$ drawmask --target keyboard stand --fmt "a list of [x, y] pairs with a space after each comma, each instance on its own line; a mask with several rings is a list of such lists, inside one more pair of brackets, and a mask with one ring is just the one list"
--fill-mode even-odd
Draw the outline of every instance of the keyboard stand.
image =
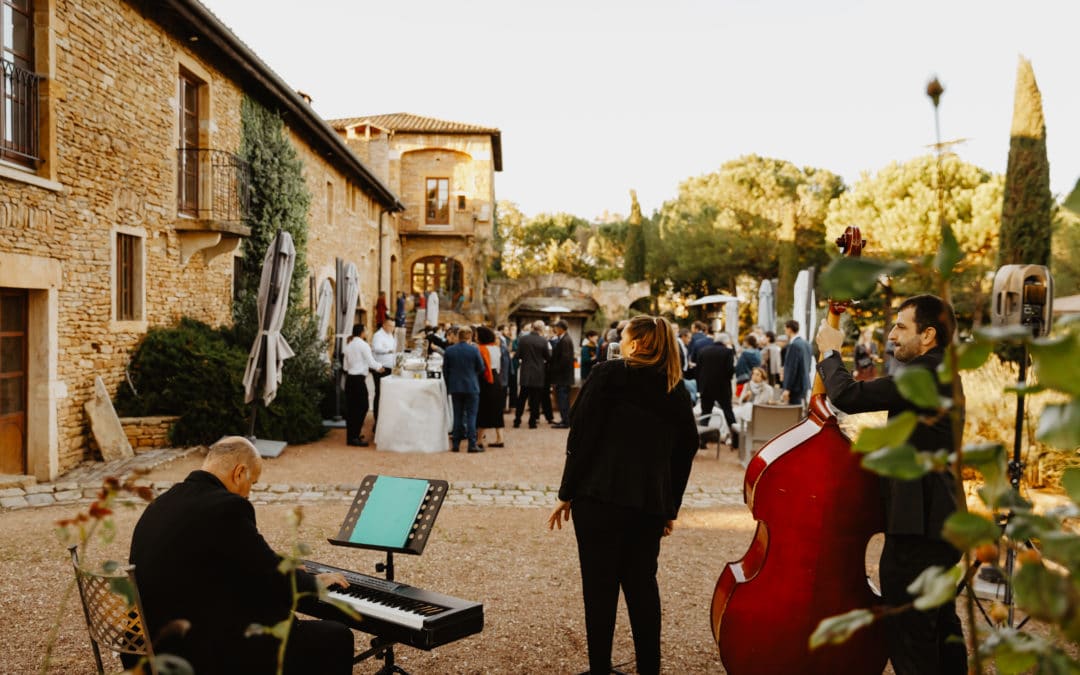
[[[394, 552], [421, 555], [448, 490], [448, 481], [372, 475], [368, 475], [362, 481], [337, 536], [328, 540], [333, 545], [386, 551], [386, 563], [376, 563], [375, 570], [389, 581], [394, 581]], [[372, 657], [384, 660], [377, 675], [409, 674], [394, 662], [394, 643], [375, 636], [369, 649], [355, 656], [354, 664]]]

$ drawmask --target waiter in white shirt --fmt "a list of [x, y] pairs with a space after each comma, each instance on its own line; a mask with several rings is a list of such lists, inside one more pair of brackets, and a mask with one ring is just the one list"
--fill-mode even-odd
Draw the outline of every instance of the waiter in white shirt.
[[379, 372], [373, 372], [374, 393], [373, 412], [374, 417], [373, 434], [378, 422], [380, 402], [381, 384], [381, 379], [389, 374], [394, 366], [396, 349], [395, 326], [394, 319], [388, 317], [383, 323], [381, 328], [374, 333], [371, 345], [371, 349], [375, 360], [383, 370]]
[[348, 445], [365, 447], [369, 444], [361, 436], [362, 427], [368, 411], [368, 392], [366, 384], [367, 373], [381, 371], [382, 367], [375, 361], [369, 346], [364, 339], [365, 327], [361, 324], [356, 324], [343, 350], [343, 367], [346, 374], [345, 390], [346, 398], [346, 436]]

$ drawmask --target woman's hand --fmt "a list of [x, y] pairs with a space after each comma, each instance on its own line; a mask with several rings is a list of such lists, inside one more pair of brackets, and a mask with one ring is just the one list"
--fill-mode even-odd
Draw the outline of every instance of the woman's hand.
[[563, 522], [569, 522], [571, 515], [571, 503], [567, 501], [557, 500], [556, 506], [549, 516], [547, 522], [549, 530], [558, 529], [562, 529]]
[[662, 535], [665, 537], [670, 535], [673, 531], [675, 527], [675, 520], [668, 520], [665, 524]]

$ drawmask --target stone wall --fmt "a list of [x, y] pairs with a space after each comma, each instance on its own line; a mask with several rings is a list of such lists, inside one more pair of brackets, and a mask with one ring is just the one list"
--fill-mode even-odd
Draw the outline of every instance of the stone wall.
[[151, 417], [123, 417], [119, 418], [125, 434], [133, 449], [138, 452], [150, 449], [165, 448], [171, 447], [169, 432], [176, 421], [180, 419], [179, 416], [153, 416]]
[[[28, 471], [45, 480], [83, 460], [89, 447], [89, 428], [82, 406], [92, 393], [94, 376], [100, 374], [111, 396], [121, 387], [130, 354], [150, 327], [172, 324], [186, 315], [216, 326], [231, 321], [233, 256], [196, 253], [188, 259], [182, 257], [177, 208], [178, 80], [181, 67], [199, 78], [207, 95], [198, 145], [234, 153], [240, 148], [242, 89], [197, 52], [204, 44], [176, 39], [123, 0], [39, 0], [35, 2], [36, 70], [47, 74], [44, 106], [49, 143], [46, 166], [36, 172], [0, 165], [0, 286], [30, 289], [29, 366], [33, 374], [28, 389], [27, 438]], [[366, 198], [358, 199], [357, 215], [348, 212], [349, 189], [343, 177], [294, 135], [313, 194], [309, 267], [314, 271], [333, 265], [333, 256], [345, 252], [360, 267], [366, 304], [374, 304], [376, 288], [377, 211], [373, 221]], [[116, 234], [136, 235], [142, 243], [142, 316], [132, 321], [115, 320]], [[335, 221], [326, 229], [326, 180], [334, 180]]]

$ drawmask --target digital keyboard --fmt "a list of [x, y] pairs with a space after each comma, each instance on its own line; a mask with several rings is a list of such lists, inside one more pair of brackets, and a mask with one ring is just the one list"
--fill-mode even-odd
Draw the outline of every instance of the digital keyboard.
[[333, 605], [323, 601], [304, 603], [300, 611], [315, 617], [339, 621], [357, 630], [375, 635], [385, 640], [428, 650], [481, 631], [483, 627], [483, 605], [407, 585], [304, 559], [303, 565], [312, 575], [333, 572], [342, 574], [350, 584], [348, 588], [331, 587], [328, 591], [328, 597], [348, 604], [360, 614], [360, 620], [353, 619]]

